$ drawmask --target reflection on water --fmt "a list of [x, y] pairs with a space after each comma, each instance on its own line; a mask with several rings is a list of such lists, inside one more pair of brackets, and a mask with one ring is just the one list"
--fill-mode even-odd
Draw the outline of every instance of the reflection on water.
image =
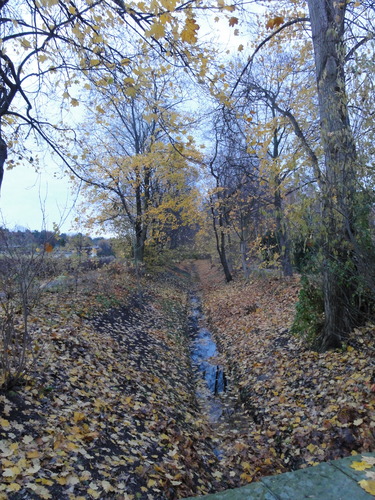
[[202, 383], [198, 383], [197, 396], [202, 407], [212, 423], [218, 422], [223, 413], [223, 405], [218, 395], [226, 390], [227, 382], [223, 368], [217, 360], [218, 353], [216, 345], [209, 330], [204, 325], [204, 316], [201, 309], [199, 297], [192, 295], [191, 300], [190, 329], [190, 333], [192, 337], [191, 358], [194, 366], [202, 379]]

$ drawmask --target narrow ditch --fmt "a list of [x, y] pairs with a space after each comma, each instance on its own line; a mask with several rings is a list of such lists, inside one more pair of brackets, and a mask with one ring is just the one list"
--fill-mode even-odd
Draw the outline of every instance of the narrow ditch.
[[[191, 293], [190, 298], [189, 331], [191, 339], [191, 359], [193, 367], [196, 372], [196, 395], [201, 411], [207, 418], [209, 422], [214, 428], [222, 423], [225, 418], [225, 414], [228, 410], [228, 406], [224, 404], [223, 397], [227, 389], [228, 383], [224, 368], [220, 361], [216, 344], [209, 329], [207, 329], [205, 317], [202, 310], [200, 297], [197, 294]], [[220, 461], [224, 455], [224, 451], [218, 443], [214, 448], [213, 452]]]
[[223, 366], [218, 359], [219, 353], [215, 342], [210, 331], [206, 327], [205, 317], [202, 311], [200, 298], [195, 294], [191, 294], [190, 301], [189, 331], [192, 340], [191, 345], [191, 358], [193, 366], [198, 374], [196, 395], [199, 403], [211, 423], [217, 423], [223, 415], [224, 407], [219, 395], [227, 390], [227, 380]]
[[252, 416], [244, 409], [239, 389], [225, 370], [225, 364], [211, 332], [207, 327], [207, 321], [202, 309], [201, 299], [198, 292], [192, 290], [190, 297], [189, 331], [191, 342], [190, 352], [191, 360], [196, 376], [195, 380], [196, 396], [201, 412], [207, 419], [212, 429], [213, 452], [221, 462], [228, 458], [228, 448], [230, 455], [233, 442], [245, 439], [249, 429], [254, 423]]

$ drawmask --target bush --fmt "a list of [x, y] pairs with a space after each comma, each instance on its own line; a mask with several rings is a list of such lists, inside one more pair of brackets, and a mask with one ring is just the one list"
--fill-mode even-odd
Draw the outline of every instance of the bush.
[[33, 362], [33, 340], [29, 326], [29, 316], [33, 308], [39, 303], [42, 287], [41, 277], [45, 276], [44, 263], [44, 252], [38, 252], [32, 245], [25, 245], [25, 241], [11, 239], [6, 231], [1, 231], [0, 286], [1, 290], [0, 301], [0, 388], [9, 389], [18, 384], [29, 370]]
[[301, 289], [299, 293], [299, 299], [296, 308], [296, 312], [291, 330], [291, 334], [302, 336], [314, 347], [322, 330], [324, 322], [324, 299], [321, 278], [314, 275], [308, 276], [306, 275], [301, 278]]

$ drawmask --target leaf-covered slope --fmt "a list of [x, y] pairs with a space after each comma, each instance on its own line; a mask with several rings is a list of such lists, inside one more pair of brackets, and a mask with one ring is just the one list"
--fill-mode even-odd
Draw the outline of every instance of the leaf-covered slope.
[[371, 325], [354, 331], [345, 349], [319, 354], [308, 349], [302, 340], [287, 333], [293, 318], [299, 285], [297, 279], [284, 280], [271, 275], [252, 279], [249, 283], [239, 282], [224, 284], [207, 262], [201, 262], [198, 267], [204, 291], [204, 304], [217, 340], [226, 357], [233, 379], [238, 386], [242, 404], [253, 420], [253, 424], [239, 434], [235, 441], [227, 443], [226, 457], [227, 467], [242, 475], [242, 482], [251, 480], [262, 475], [273, 474], [348, 455], [354, 452], [373, 451], [375, 447], [374, 431], [375, 426], [374, 344], [375, 328]]
[[[147, 297], [140, 300], [134, 279], [123, 274], [117, 278], [98, 276], [99, 281], [105, 279], [106, 297], [117, 297], [117, 307], [106, 313], [95, 314], [95, 321], [81, 318], [95, 312], [98, 286], [82, 289], [78, 294], [62, 292], [46, 294], [38, 316], [34, 318], [35, 334], [44, 345], [43, 354], [37, 362], [34, 376], [29, 378], [27, 384], [16, 391], [1, 394], [0, 447], [1, 474], [0, 498], [75, 498], [176, 498], [206, 492], [211, 489], [210, 467], [215, 461], [209, 442], [206, 425], [200, 418], [196, 408], [184, 328], [185, 314], [185, 293], [172, 282], [147, 280]], [[137, 297], [129, 302], [130, 294]]]

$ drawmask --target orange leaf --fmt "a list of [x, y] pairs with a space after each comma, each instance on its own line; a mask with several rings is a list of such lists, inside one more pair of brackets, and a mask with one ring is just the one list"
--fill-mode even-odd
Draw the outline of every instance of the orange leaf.
[[53, 246], [49, 243], [45, 243], [44, 248], [45, 252], [49, 253], [53, 251]]
[[284, 18], [281, 16], [276, 16], [268, 21], [266, 25], [266, 28], [271, 29], [277, 28], [279, 26], [284, 23]]
[[229, 20], [229, 26], [233, 27], [234, 25], [238, 24], [238, 18], [236, 17], [231, 17]]

